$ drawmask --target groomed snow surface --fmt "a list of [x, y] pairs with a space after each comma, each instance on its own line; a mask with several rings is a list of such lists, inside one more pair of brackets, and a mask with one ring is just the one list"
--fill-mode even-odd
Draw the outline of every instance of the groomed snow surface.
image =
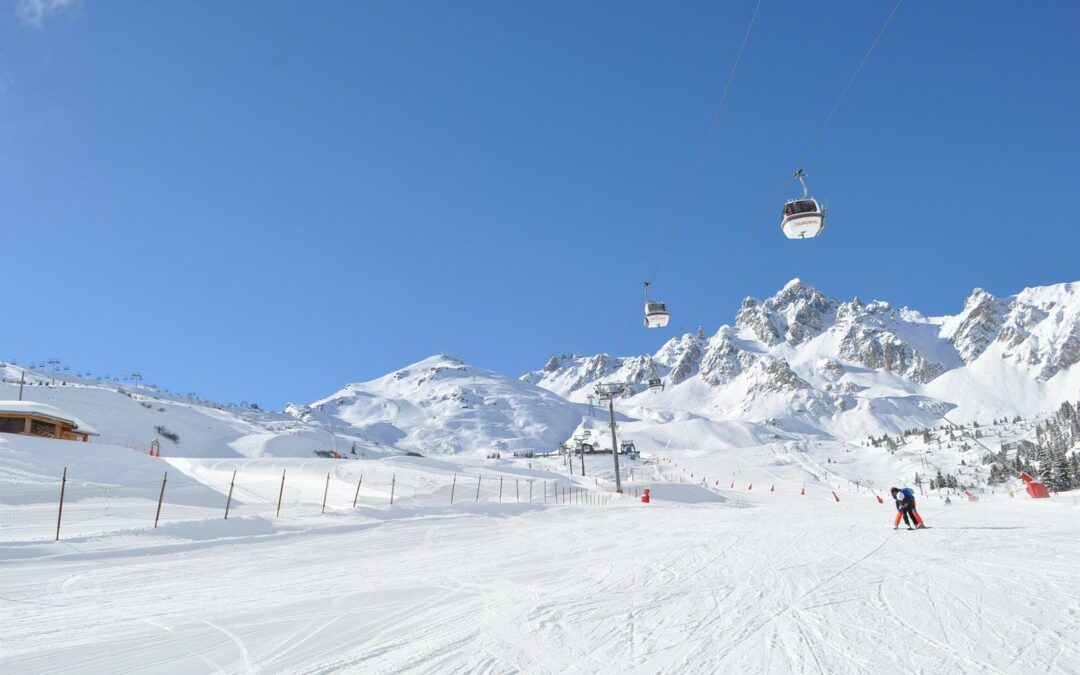
[[[1080, 496], [1064, 494], [1038, 501], [998, 491], [976, 503], [926, 498], [920, 508], [931, 530], [892, 530], [893, 507], [802, 453], [760, 447], [752, 452], [636, 463], [632, 491], [651, 486], [654, 501], [646, 505], [629, 496], [596, 506], [498, 502], [486, 491], [478, 504], [467, 490], [452, 507], [444, 503], [444, 478], [468, 468], [445, 460], [407, 458], [391, 461], [152, 459], [120, 448], [112, 459], [131, 484], [170, 468], [194, 509], [218, 509], [232, 471], [251, 477], [250, 490], [273, 489], [272, 476], [297, 474], [297, 504], [310, 504], [303, 490], [320, 490], [329, 471], [337, 500], [360, 470], [406, 478], [414, 498], [388, 506], [377, 488], [361, 508], [295, 509], [278, 518], [264, 512], [186, 521], [169, 519], [158, 529], [121, 518], [80, 522], [59, 542], [0, 537], [0, 673], [400, 672], [755, 673], [977, 673], [1080, 672]], [[46, 442], [87, 475], [94, 463], [71, 458], [87, 445], [19, 439], [0, 449], [5, 480], [30, 479], [31, 455], [39, 477], [53, 472], [39, 446]], [[559, 460], [519, 460], [470, 470], [570, 484]], [[586, 479], [576, 484], [598, 496], [606, 486]], [[611, 458], [589, 458], [595, 470]], [[142, 513], [146, 499], [130, 498]]]

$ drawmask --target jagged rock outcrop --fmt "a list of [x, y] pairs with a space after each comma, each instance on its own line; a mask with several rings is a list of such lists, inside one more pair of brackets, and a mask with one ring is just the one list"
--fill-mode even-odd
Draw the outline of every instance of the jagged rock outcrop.
[[696, 373], [703, 357], [702, 340], [695, 335], [686, 334], [680, 338], [670, 340], [656, 355], [656, 362], [668, 367], [668, 382], [673, 385], [684, 381]]
[[780, 292], [763, 302], [750, 298], [745, 299], [736, 317], [736, 325], [751, 331], [759, 341], [771, 346], [783, 341], [793, 345], [799, 345], [821, 334], [827, 327], [839, 304], [836, 300], [829, 298], [816, 289], [796, 279], [788, 283]]
[[978, 358], [997, 337], [1003, 325], [1008, 308], [1008, 303], [1002, 301], [982, 289], [976, 288], [966, 301], [961, 313], [947, 321], [943, 327], [942, 334], [953, 343], [964, 362], [969, 363]]
[[855, 362], [870, 368], [887, 371], [919, 383], [927, 383], [946, 369], [942, 364], [929, 361], [911, 346], [889, 331], [857, 324], [853, 324], [845, 332], [840, 342], [840, 356], [847, 360]]

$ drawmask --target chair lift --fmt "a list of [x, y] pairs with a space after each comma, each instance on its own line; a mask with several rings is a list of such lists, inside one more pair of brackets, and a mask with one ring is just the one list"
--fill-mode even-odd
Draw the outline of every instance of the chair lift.
[[802, 183], [803, 193], [801, 198], [786, 201], [782, 215], [781, 228], [786, 237], [790, 239], [798, 239], [813, 238], [820, 234], [824, 226], [826, 214], [825, 210], [814, 198], [810, 197], [804, 171], [800, 168], [792, 175]]
[[650, 301], [648, 293], [651, 282], [644, 282], [644, 288], [645, 298], [644, 311], [645, 315], [644, 324], [646, 328], [656, 328], [667, 327], [670, 315], [664, 302]]
[[648, 382], [648, 387], [651, 393], [656, 393], [664, 391], [664, 383], [662, 379], [658, 378], [651, 378]]

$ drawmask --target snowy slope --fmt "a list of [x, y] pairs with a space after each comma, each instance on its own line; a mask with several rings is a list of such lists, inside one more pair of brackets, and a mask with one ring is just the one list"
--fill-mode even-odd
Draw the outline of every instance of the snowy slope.
[[369, 382], [350, 384], [334, 394], [307, 406], [289, 405], [286, 412], [303, 421], [321, 420], [330, 424], [349, 428], [386, 446], [423, 453], [447, 454], [527, 451], [550, 452], [566, 439], [581, 418], [581, 408], [546, 390], [498, 373], [470, 365], [455, 357], [443, 354], [434, 356]]
[[658, 497], [650, 506], [627, 501], [603, 508], [484, 505], [428, 511], [372, 509], [326, 517], [322, 523], [254, 518], [173, 524], [158, 530], [0, 548], [4, 577], [1, 667], [6, 673], [499, 672], [560, 673], [1074, 673], [1080, 670], [1077, 508], [1067, 499], [1032, 501], [999, 496], [977, 504], [927, 505], [922, 510], [932, 528], [922, 532], [892, 531], [890, 508], [867, 495], [835, 502], [827, 494], [800, 496], [794, 486], [725, 492], [741, 507], [689, 498], [672, 483], [656, 483]]
[[[57, 377], [52, 374], [9, 365], [0, 367], [0, 400], [15, 400], [19, 394], [19, 380], [25, 376], [26, 384], [22, 389], [24, 401], [52, 405], [83, 420], [102, 434], [91, 439], [94, 444], [118, 445], [146, 452], [155, 438], [160, 442], [163, 456], [214, 457], [309, 456], [316, 450], [330, 450], [333, 441], [325, 427], [304, 423], [288, 415], [247, 407], [217, 405], [207, 401], [173, 395], [148, 387], [132, 388], [93, 379], [65, 376]], [[377, 445], [358, 435], [344, 440], [350, 444], [354, 439], [368, 452], [380, 452]]]

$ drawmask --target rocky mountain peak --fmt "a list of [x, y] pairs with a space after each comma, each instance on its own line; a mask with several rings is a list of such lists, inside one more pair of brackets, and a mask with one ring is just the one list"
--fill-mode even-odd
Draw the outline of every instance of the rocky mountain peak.
[[966, 364], [980, 356], [997, 337], [1002, 327], [1010, 304], [977, 287], [967, 299], [960, 314], [949, 319], [943, 327], [942, 336], [951, 341]]
[[839, 305], [838, 301], [828, 297], [813, 287], [796, 278], [786, 284], [780, 292], [762, 302], [752, 298], [745, 298], [736, 317], [736, 325], [751, 331], [758, 340], [770, 346], [785, 342], [795, 345], [801, 344], [821, 334], [831, 322]]

